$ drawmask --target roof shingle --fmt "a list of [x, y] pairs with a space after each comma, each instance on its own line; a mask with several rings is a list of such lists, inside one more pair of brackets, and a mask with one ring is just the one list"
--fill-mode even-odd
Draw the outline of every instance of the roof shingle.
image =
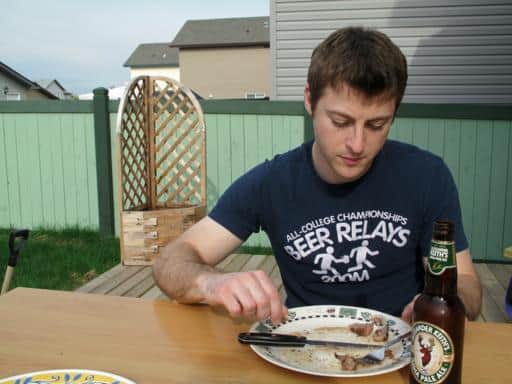
[[250, 17], [248, 18], [238, 18], [195, 20], [188, 20], [179, 31], [170, 46], [183, 48], [192, 47], [220, 47], [243, 46], [269, 46], [269, 17]]
[[158, 67], [179, 66], [179, 59], [178, 48], [170, 47], [168, 43], [149, 43], [147, 44], [140, 44], [126, 61], [124, 64], [125, 67]]

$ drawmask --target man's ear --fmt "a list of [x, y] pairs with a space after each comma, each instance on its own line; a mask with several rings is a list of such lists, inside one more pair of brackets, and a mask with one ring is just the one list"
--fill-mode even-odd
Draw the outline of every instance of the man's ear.
[[306, 110], [310, 116], [312, 116], [311, 99], [311, 94], [309, 84], [307, 82], [304, 90], [304, 105]]

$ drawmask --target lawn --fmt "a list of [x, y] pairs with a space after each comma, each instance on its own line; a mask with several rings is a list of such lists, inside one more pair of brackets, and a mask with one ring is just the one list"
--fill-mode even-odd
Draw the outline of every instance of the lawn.
[[[13, 276], [10, 287], [12, 289], [18, 286], [62, 290], [74, 290], [120, 262], [119, 247], [119, 240], [114, 237], [105, 237], [94, 231], [78, 229], [67, 229], [62, 231], [40, 230], [31, 231], [26, 247], [21, 252]], [[8, 245], [9, 229], [0, 229], [0, 276], [3, 281], [9, 253]]]

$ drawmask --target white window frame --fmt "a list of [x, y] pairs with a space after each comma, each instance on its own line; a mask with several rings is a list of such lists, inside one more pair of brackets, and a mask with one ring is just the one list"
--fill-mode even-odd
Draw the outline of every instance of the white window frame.
[[20, 101], [21, 99], [21, 93], [17, 92], [10, 92], [5, 95], [5, 100], [10, 101]]
[[267, 96], [266, 95], [264, 92], [260, 92], [253, 91], [249, 92], [245, 92], [245, 99], [263, 99]]

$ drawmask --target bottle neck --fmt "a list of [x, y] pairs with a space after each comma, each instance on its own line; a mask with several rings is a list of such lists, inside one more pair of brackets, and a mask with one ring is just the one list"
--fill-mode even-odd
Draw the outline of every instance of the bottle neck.
[[425, 274], [425, 293], [436, 296], [444, 296], [457, 295], [457, 273], [455, 247], [453, 239], [449, 238], [433, 238], [431, 248], [426, 267]]
[[425, 283], [424, 292], [430, 295], [435, 296], [453, 296], [457, 295], [457, 268], [452, 268], [447, 270], [446, 270], [440, 275], [435, 275], [431, 273], [427, 270], [425, 273]]

